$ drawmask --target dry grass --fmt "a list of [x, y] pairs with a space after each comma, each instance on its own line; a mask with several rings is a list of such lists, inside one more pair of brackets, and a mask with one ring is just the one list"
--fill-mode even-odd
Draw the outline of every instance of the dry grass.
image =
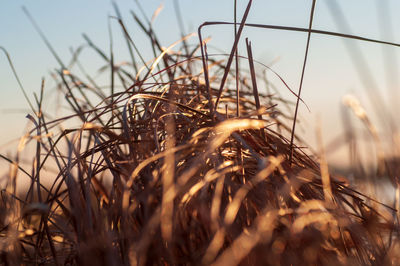
[[[36, 98], [35, 116], [28, 116], [36, 128], [23, 138], [16, 158], [8, 159], [11, 164], [7, 186], [1, 193], [0, 208], [0, 260], [9, 265], [25, 264], [150, 265], [212, 264], [219, 265], [338, 265], [379, 265], [399, 263], [398, 227], [395, 210], [356, 191], [345, 180], [329, 173], [324, 159], [318, 161], [291, 143], [290, 137], [295, 136], [290, 113], [283, 112], [281, 108], [289, 103], [272, 94], [264, 94], [266, 82], [255, 70], [250, 44], [247, 40], [248, 71], [231, 70], [230, 66], [236, 59], [236, 46], [247, 15], [247, 10], [237, 30], [234, 46], [226, 61], [216, 61], [207, 53], [205, 45], [189, 46], [185, 38], [168, 49], [162, 48], [150, 25], [134, 16], [150, 40], [157, 58], [141, 67], [135, 64], [122, 66], [115, 64], [112, 53], [107, 56], [87, 38], [88, 44], [106, 60], [112, 80], [107, 92], [90, 80], [86, 82], [60, 62], [60, 71], [55, 75], [59, 86], [74, 115], [50, 121], [42, 112], [43, 92]], [[24, 170], [19, 161], [19, 154], [28, 143], [36, 145], [30, 171]], [[25, 175], [31, 179], [26, 195], [18, 196], [16, 192], [18, 184], [17, 175]], [[134, 63], [139, 54], [125, 27], [123, 20], [119, 18]], [[40, 181], [50, 174], [44, 170], [47, 165], [56, 167], [52, 185], [47, 187]], [[64, 129], [62, 124], [69, 120], [79, 121], [80, 127]], [[125, 87], [121, 92], [116, 90], [116, 83]], [[72, 63], [79, 64], [79, 52]]]

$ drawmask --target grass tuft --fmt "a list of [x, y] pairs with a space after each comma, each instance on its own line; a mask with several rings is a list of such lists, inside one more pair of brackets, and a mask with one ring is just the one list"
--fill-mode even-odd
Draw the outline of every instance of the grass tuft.
[[[68, 67], [59, 59], [61, 69], [55, 73], [58, 88], [63, 94], [72, 114], [64, 117], [51, 119], [43, 111], [43, 84], [41, 94], [36, 99], [35, 115], [28, 116], [35, 128], [22, 138], [15, 160], [2, 155], [12, 165], [0, 199], [0, 260], [9, 265], [28, 264], [57, 265], [180, 265], [184, 264], [245, 265], [355, 265], [382, 265], [399, 263], [398, 225], [395, 221], [396, 211], [357, 191], [343, 178], [329, 173], [323, 152], [320, 162], [315, 155], [309, 155], [295, 144], [294, 121], [281, 107], [289, 103], [273, 94], [264, 94], [267, 83], [256, 70], [250, 41], [246, 39], [248, 68], [238, 69], [237, 45], [244, 27], [249, 26], [308, 32], [308, 41], [311, 34], [319, 33], [362, 40], [368, 40], [357, 36], [311, 30], [313, 12], [308, 29], [246, 24], [246, 18], [252, 5], [250, 0], [238, 29], [235, 22], [235, 40], [227, 60], [217, 61], [207, 51], [207, 43], [199, 33], [200, 45], [189, 45], [182, 29], [182, 39], [168, 48], [162, 48], [149, 20], [142, 20], [132, 12], [134, 18], [150, 41], [156, 59], [145, 63], [129, 33], [115, 3], [114, 8], [132, 61], [121, 66], [116, 63], [112, 51], [108, 55], [85, 36], [87, 43], [106, 63], [111, 79], [107, 92], [90, 78], [79, 63], [79, 51], [75, 52], [72, 64]], [[29, 143], [35, 144], [30, 171], [21, 166], [19, 155]], [[17, 192], [18, 183], [17, 174], [28, 176], [27, 192], [21, 196]], [[36, 24], [34, 23], [54, 55], [59, 58]], [[84, 75], [82, 79], [73, 69], [76, 64]], [[53, 182], [49, 186], [42, 183], [45, 176]], [[203, 26], [233, 23], [213, 22]], [[71, 121], [79, 126], [64, 127]], [[143, 66], [133, 61], [141, 57]], [[236, 69], [230, 69], [234, 58]]]

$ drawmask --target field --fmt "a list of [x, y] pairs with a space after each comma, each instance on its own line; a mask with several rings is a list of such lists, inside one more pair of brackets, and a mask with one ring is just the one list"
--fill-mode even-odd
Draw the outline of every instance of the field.
[[[46, 82], [33, 98], [26, 94], [10, 56], [3, 50], [31, 109], [27, 117], [33, 126], [21, 138], [14, 155], [0, 155], [11, 166], [3, 179], [0, 202], [0, 261], [5, 265], [184, 265], [191, 264], [222, 265], [400, 265], [398, 164], [394, 146], [389, 154], [382, 143], [382, 135], [356, 97], [344, 97], [348, 130], [347, 139], [351, 156], [351, 167], [345, 171], [331, 170], [328, 164], [320, 130], [315, 153], [309, 150], [296, 129], [300, 106], [307, 106], [301, 97], [303, 79], [306, 71], [310, 40], [315, 35], [346, 39], [399, 48], [400, 44], [343, 33], [312, 29], [316, 0], [312, 1], [308, 28], [247, 23], [252, 6], [251, 0], [239, 17], [234, 0], [234, 22], [204, 22], [193, 35], [181, 31], [182, 38], [165, 48], [152, 27], [152, 21], [162, 10], [155, 10], [153, 18], [142, 17], [131, 11], [136, 23], [146, 36], [155, 57], [150, 61], [145, 61], [115, 3], [114, 11], [124, 42], [130, 56], [124, 63], [115, 62], [111, 43], [111, 52], [104, 51], [85, 34], [85, 45], [75, 50], [68, 65], [63, 63], [27, 9], [26, 14], [59, 64], [52, 76], [63, 99], [62, 105], [68, 105], [56, 117], [44, 111]], [[307, 35], [300, 85], [293, 89], [273, 68], [254, 59], [252, 42], [241, 34], [246, 27], [297, 32]], [[371, 154], [376, 170], [371, 174], [361, 162], [350, 115], [359, 120], [373, 140], [376, 156]], [[228, 53], [214, 56], [208, 52], [209, 37], [203, 34], [204, 29], [216, 25], [229, 27], [234, 37]], [[100, 72], [110, 80], [108, 84], [99, 85], [97, 78], [87, 73], [80, 60], [80, 54], [85, 46], [105, 62]], [[373, 95], [377, 115], [391, 122], [378, 95]], [[261, 69], [267, 70], [292, 98], [285, 99]], [[374, 191], [383, 182], [395, 192], [384, 200]], [[246, 48], [238, 53], [239, 44]]]

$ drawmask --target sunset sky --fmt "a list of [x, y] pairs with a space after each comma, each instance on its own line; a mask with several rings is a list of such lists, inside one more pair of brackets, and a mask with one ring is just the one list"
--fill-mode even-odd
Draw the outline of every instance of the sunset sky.
[[[84, 43], [81, 33], [86, 33], [98, 45], [107, 52], [109, 46], [108, 17], [116, 14], [110, 0], [72, 0], [66, 1], [34, 0], [2, 0], [0, 4], [0, 46], [7, 50], [26, 90], [33, 101], [33, 92], [39, 93], [42, 76], [47, 79], [46, 92], [50, 96], [54, 85], [48, 73], [58, 67], [56, 62], [20, 7], [25, 6], [37, 22], [61, 58], [67, 63], [71, 59], [70, 47], [75, 48]], [[339, 109], [342, 96], [348, 93], [356, 94], [365, 105], [369, 105], [362, 84], [343, 40], [339, 38], [313, 35], [311, 41], [309, 59], [303, 87], [303, 97], [312, 112], [301, 106], [301, 116], [309, 125], [299, 129], [312, 144], [315, 138], [315, 130], [314, 123], [318, 115], [321, 121], [326, 143], [342, 132]], [[400, 15], [400, 0], [337, 0], [350, 27], [349, 32], [342, 32], [327, 2], [332, 0], [321, 0], [317, 2], [313, 29], [335, 31], [394, 42], [400, 42]], [[253, 43], [254, 57], [265, 65], [274, 62], [273, 69], [280, 74], [293, 89], [297, 91], [300, 77], [307, 34], [255, 29], [246, 29], [243, 34], [243, 38], [248, 37]], [[16, 146], [18, 137], [24, 133], [24, 128], [28, 121], [25, 116], [29, 111], [28, 106], [13, 76], [6, 58], [3, 53], [0, 57], [0, 118], [1, 130], [0, 151], [12, 151]], [[249, 23], [269, 24], [299, 27], [307, 27], [312, 0], [255, 0], [248, 19]], [[356, 41], [347, 41], [359, 46], [379, 88], [389, 106], [395, 101], [394, 93], [396, 82], [390, 79], [390, 73], [397, 72], [384, 58], [386, 52], [394, 63], [400, 58], [400, 48], [390, 48], [386, 46]], [[233, 21], [233, 0], [179, 0], [186, 33], [196, 32], [199, 25], [206, 21]], [[164, 3], [164, 8], [154, 23], [154, 29], [164, 46], [168, 46], [181, 37], [174, 10], [173, 0], [139, 0], [149, 18], [160, 4]], [[147, 58], [151, 58], [147, 40], [142, 39], [143, 34], [135, 25], [129, 10], [141, 14], [134, 0], [116, 1], [135, 42]], [[204, 34], [214, 38], [209, 44], [228, 53], [232, 43], [232, 29], [225, 26], [216, 26], [205, 29]], [[122, 61], [129, 56], [125, 44], [121, 38], [121, 31], [116, 20], [111, 19], [116, 59]], [[102, 66], [94, 53], [88, 50], [83, 56], [86, 67], [95, 73]], [[244, 11], [247, 1], [239, 0], [239, 16]], [[392, 71], [385, 69], [388, 64]], [[198, 40], [194, 36], [192, 44]], [[243, 48], [239, 52], [246, 53]]]

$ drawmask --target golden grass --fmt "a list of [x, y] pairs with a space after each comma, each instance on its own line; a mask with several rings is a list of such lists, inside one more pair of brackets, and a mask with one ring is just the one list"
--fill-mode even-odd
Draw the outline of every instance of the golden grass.
[[[251, 42], [247, 42], [249, 72], [231, 70], [241, 29], [245, 26], [247, 10], [236, 35], [235, 43], [226, 63], [213, 60], [206, 50], [205, 41], [194, 47], [187, 45], [185, 38], [166, 49], [162, 48], [151, 27], [135, 16], [158, 54], [152, 62], [139, 67], [133, 62], [133, 66], [119, 66], [87, 38], [88, 44], [108, 62], [113, 79], [108, 94], [94, 83], [86, 82], [61, 64], [57, 77], [60, 89], [74, 114], [70, 116], [48, 121], [42, 111], [42, 93], [36, 100], [35, 116], [29, 116], [36, 128], [20, 142], [36, 144], [31, 171], [26, 171], [19, 163], [18, 155], [13, 159], [3, 157], [12, 163], [7, 186], [1, 193], [0, 208], [0, 260], [9, 265], [25, 264], [142, 265], [180, 265], [184, 264], [245, 265], [374, 265], [397, 264], [399, 245], [395, 210], [358, 192], [343, 179], [329, 173], [323, 156], [320, 162], [305, 153], [287, 138], [295, 136], [289, 125], [292, 114], [286, 114], [279, 108], [287, 103], [273, 94], [262, 94], [266, 85], [255, 70], [251, 49]], [[26, 195], [17, 197], [16, 189], [18, 185], [17, 174], [24, 174], [31, 179]], [[46, 188], [41, 181], [48, 174], [44, 169], [47, 164], [57, 165], [57, 171], [52, 186]], [[64, 129], [61, 123], [73, 119], [80, 121], [81, 127]], [[137, 49], [119, 17], [130, 51]], [[117, 80], [125, 88], [118, 92], [114, 87]], [[174, 46], [182, 46], [177, 52]], [[196, 56], [201, 49], [202, 56]]]

